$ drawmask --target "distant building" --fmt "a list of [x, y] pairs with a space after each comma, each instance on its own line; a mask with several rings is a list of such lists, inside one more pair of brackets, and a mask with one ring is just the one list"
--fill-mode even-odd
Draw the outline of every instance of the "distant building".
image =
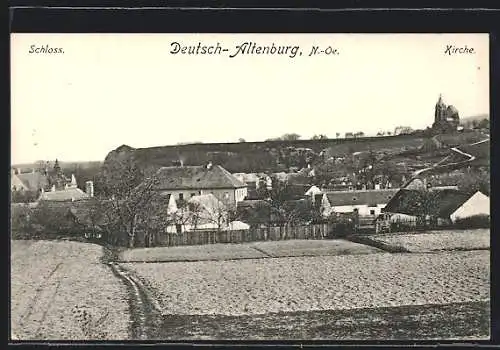
[[48, 188], [49, 181], [47, 176], [34, 169], [30, 172], [25, 173], [21, 173], [19, 169], [11, 169], [11, 191], [27, 191], [38, 192], [44, 189]]
[[418, 218], [426, 218], [438, 225], [444, 225], [452, 223], [459, 219], [463, 219], [478, 215], [490, 215], [490, 202], [489, 197], [479, 191], [472, 195], [465, 193], [454, 188], [446, 187], [429, 190], [417, 189], [401, 189], [384, 208], [383, 212], [390, 215], [392, 220], [396, 217], [417, 224]]
[[45, 192], [47, 191], [42, 191], [40, 198], [41, 201], [56, 201], [60, 202], [69, 201], [77, 201], [86, 199], [91, 198], [91, 194], [89, 194], [76, 187], [70, 187], [60, 190], [56, 190], [54, 186], [51, 191]]
[[460, 121], [459, 116], [458, 110], [452, 105], [446, 105], [443, 101], [441, 94], [435, 106], [435, 119], [432, 128], [433, 130], [444, 133], [456, 131]]
[[360, 216], [370, 216], [374, 218], [379, 215], [385, 206], [398, 191], [398, 189], [383, 189], [381, 190], [342, 191], [330, 192], [316, 195], [315, 201], [315, 205], [320, 211], [322, 216], [327, 217], [334, 213], [352, 213], [356, 210]]
[[394, 131], [394, 135], [405, 135], [410, 134], [414, 131], [413, 130], [411, 127], [405, 126], [397, 126]]
[[205, 166], [189, 166], [163, 167], [158, 170], [155, 175], [158, 181], [155, 189], [165, 195], [173, 195], [176, 200], [183, 200], [187, 201], [192, 197], [200, 195], [212, 194], [219, 200], [228, 205], [236, 205], [236, 203], [243, 200], [247, 195], [247, 184], [240, 180], [234, 176], [221, 166], [210, 163]]
[[323, 193], [321, 189], [316, 186], [312, 185], [305, 193], [305, 197], [306, 196], [313, 198], [314, 198], [315, 195]]

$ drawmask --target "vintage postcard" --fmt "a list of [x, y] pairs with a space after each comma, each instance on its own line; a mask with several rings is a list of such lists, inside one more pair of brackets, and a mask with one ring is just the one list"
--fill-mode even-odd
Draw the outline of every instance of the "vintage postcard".
[[143, 340], [482, 340], [490, 338], [490, 167], [489, 34], [11, 34], [11, 309], [10, 332], [12, 340]]

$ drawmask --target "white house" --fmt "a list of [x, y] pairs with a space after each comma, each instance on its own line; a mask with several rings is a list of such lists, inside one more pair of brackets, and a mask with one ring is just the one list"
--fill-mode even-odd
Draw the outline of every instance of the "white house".
[[169, 202], [169, 209], [171, 205], [173, 207], [169, 213], [174, 220], [167, 228], [167, 232], [172, 233], [187, 232], [199, 230], [208, 230], [213, 231], [233, 229], [243, 230], [249, 228], [249, 225], [238, 221], [229, 222], [229, 210], [227, 206], [219, 200], [212, 194], [200, 195], [191, 197], [188, 201], [188, 205], [178, 209], [175, 203], [174, 196], [170, 195]]
[[311, 201], [314, 205], [316, 198], [318, 198], [318, 195], [323, 194], [323, 191], [319, 188], [317, 186], [313, 185], [305, 192], [305, 196], [310, 198]]
[[436, 219], [438, 225], [442, 224], [446, 225], [459, 219], [467, 218], [478, 215], [490, 215], [490, 204], [489, 197], [479, 191], [471, 195], [458, 190], [453, 186], [425, 189], [409, 189], [405, 188], [396, 193], [384, 209], [384, 212], [391, 215], [391, 221], [396, 217], [405, 221], [416, 221], [416, 217], [427, 217]]
[[451, 222], [455, 222], [459, 219], [467, 218], [478, 215], [490, 215], [490, 198], [481, 192], [479, 191], [474, 194], [462, 204], [454, 211], [450, 215]]
[[156, 173], [156, 177], [158, 181], [155, 189], [164, 195], [173, 195], [176, 200], [182, 200], [187, 201], [192, 197], [201, 195], [212, 194], [219, 200], [228, 205], [235, 206], [237, 202], [242, 201], [247, 195], [247, 185], [220, 166], [209, 163], [207, 166], [186, 166], [164, 167], [160, 168]]
[[374, 218], [379, 215], [385, 206], [398, 191], [398, 189], [382, 189], [380, 190], [343, 191], [335, 191], [317, 195], [316, 198], [321, 197], [321, 201], [320, 208], [321, 214], [325, 217], [329, 216], [334, 213], [351, 213], [357, 210], [360, 216], [370, 216]]

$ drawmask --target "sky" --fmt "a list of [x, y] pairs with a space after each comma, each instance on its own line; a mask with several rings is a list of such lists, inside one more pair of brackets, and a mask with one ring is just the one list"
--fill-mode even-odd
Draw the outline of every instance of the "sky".
[[[435, 103], [441, 93], [445, 103], [455, 105], [462, 117], [489, 113], [489, 39], [487, 34], [188, 34], [16, 34], [11, 34], [11, 160], [13, 164], [45, 160], [82, 161], [103, 160], [107, 153], [123, 144], [138, 148], [193, 142], [236, 142], [240, 138], [250, 141], [261, 141], [287, 133], [298, 133], [304, 140], [320, 133], [333, 138], [338, 133], [362, 131], [369, 135], [384, 130], [393, 131], [397, 125], [423, 129], [433, 123]], [[228, 48], [230, 55], [240, 43], [253, 42], [262, 45], [299, 45], [303, 55], [291, 58], [287, 55], [238, 55], [231, 59], [227, 55], [190, 55], [170, 54], [173, 41], [183, 45], [218, 44]], [[446, 45], [474, 47], [474, 54], [445, 55]], [[64, 54], [38, 54], [29, 52], [32, 45], [63, 49]], [[319, 54], [308, 56], [313, 45], [323, 48], [330, 46], [338, 50], [338, 55]]]

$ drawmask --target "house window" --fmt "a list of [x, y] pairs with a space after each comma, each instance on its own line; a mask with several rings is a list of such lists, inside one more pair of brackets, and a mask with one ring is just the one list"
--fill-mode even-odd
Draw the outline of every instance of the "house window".
[[184, 198], [183, 193], [179, 193], [179, 200], [183, 200]]
[[194, 197], [196, 194], [197, 193], [191, 193], [191, 197]]
[[370, 215], [375, 215], [375, 210], [373, 209], [370, 210]]

